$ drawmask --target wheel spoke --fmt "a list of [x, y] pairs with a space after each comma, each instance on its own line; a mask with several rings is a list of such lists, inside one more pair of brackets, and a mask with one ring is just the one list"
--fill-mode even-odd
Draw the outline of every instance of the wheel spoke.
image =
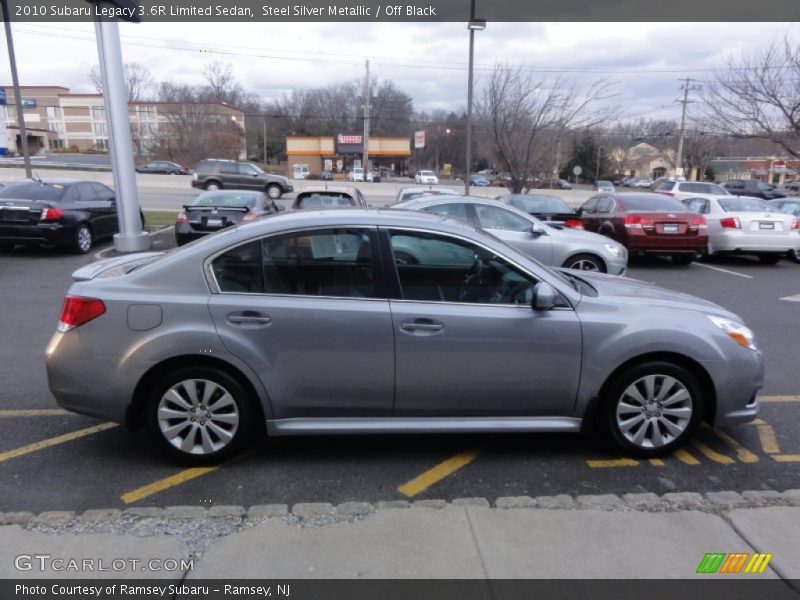
[[229, 393], [226, 392], [211, 404], [207, 406], [210, 412], [214, 412], [226, 407], [233, 406], [235, 407], [235, 403], [232, 397]]
[[190, 454], [195, 445], [196, 441], [197, 430], [199, 429], [199, 425], [195, 422], [191, 424], [191, 428], [187, 435], [184, 438], [180, 446], [181, 450]]
[[633, 436], [631, 440], [634, 444], [641, 446], [643, 441], [650, 426], [650, 421], [645, 419], [642, 425], [636, 432]]
[[186, 392], [191, 402], [194, 407], [198, 406], [199, 404], [197, 393], [197, 380], [189, 380], [182, 382], [182, 387]]
[[652, 401], [655, 396], [654, 387], [655, 389], [655, 381], [656, 379], [654, 375], [650, 375], [643, 378], [642, 382], [643, 381], [645, 389], [645, 397], [647, 401]]
[[656, 397], [656, 401], [662, 401], [665, 396], [669, 393], [677, 382], [673, 377], [665, 376], [662, 381], [658, 394]]
[[677, 417], [683, 419], [691, 419], [692, 409], [688, 407], [682, 407], [680, 408], [663, 408], [661, 412], [663, 414], [661, 415]]
[[234, 413], [229, 413], [227, 414], [211, 414], [209, 422], [229, 424], [230, 425], [237, 425], [239, 421], [238, 415]]
[[690, 396], [688, 390], [682, 386], [676, 393], [664, 400], [663, 399], [662, 406], [666, 407], [679, 402], [690, 400]]
[[642, 414], [642, 407], [633, 405], [625, 402], [624, 401], [620, 401], [617, 408], [617, 415], [620, 416], [627, 414], [634, 413]]
[[203, 397], [201, 403], [207, 407], [209, 406], [209, 402], [213, 395], [219, 387], [214, 382], [208, 381], [204, 381], [204, 388]]
[[213, 442], [207, 428], [201, 426], [199, 430], [200, 432], [203, 450], [207, 454], [212, 452], [215, 450]]
[[212, 421], [207, 422], [207, 427], [213, 431], [220, 439], [223, 443], [227, 444], [233, 437], [235, 430], [229, 431], [219, 426]]
[[626, 434], [637, 424], [645, 420], [644, 414], [640, 412], [637, 416], [627, 420], [619, 422], [619, 427], [622, 432]]
[[651, 439], [654, 447], [659, 447], [664, 445], [665, 441], [662, 436], [658, 421], [654, 420], [651, 427], [652, 433]]
[[644, 398], [635, 384], [633, 384], [627, 388], [623, 396], [631, 398], [643, 406], [647, 403], [646, 399]]
[[181, 411], [166, 407], [161, 406], [158, 411], [158, 418], [161, 419], [171, 420], [176, 419], [182, 419], [187, 420], [190, 416], [190, 412], [185, 410], [181, 410]]
[[171, 388], [167, 393], [162, 400], [162, 405], [165, 399], [185, 409], [187, 412], [191, 410], [192, 406], [179, 394], [176, 388]]
[[680, 435], [686, 429], [683, 427], [681, 427], [669, 420], [662, 417], [659, 420], [669, 432], [672, 435], [676, 437]]
[[163, 434], [166, 438], [170, 440], [176, 437], [190, 425], [190, 421], [186, 420], [171, 426], [165, 427], [163, 425], [161, 430]]

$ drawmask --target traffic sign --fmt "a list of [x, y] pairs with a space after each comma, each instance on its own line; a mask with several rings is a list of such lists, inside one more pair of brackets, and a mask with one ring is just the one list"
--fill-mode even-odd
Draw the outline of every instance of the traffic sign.
[[573, 171], [572, 171], [575, 176], [579, 176], [582, 172], [582, 167], [576, 165], [573, 169]]

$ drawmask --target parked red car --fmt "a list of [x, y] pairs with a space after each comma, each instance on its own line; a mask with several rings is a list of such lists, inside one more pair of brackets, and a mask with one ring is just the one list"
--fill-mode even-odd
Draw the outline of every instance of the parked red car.
[[681, 202], [662, 194], [629, 192], [599, 194], [590, 198], [578, 211], [586, 230], [602, 234], [612, 238], [624, 245], [631, 254], [646, 254], [669, 255], [676, 264], [687, 265], [706, 252], [708, 240], [706, 219], [702, 216], [689, 212]]

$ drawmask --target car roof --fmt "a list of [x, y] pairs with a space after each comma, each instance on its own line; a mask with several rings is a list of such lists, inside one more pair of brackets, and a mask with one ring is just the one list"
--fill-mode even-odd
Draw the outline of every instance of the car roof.
[[305, 187], [297, 192], [297, 197], [304, 194], [323, 193], [347, 194], [354, 198], [357, 196], [357, 188], [353, 186], [327, 185], [315, 185]]
[[427, 186], [412, 186], [401, 188], [398, 193], [399, 194], [414, 192], [432, 192], [442, 194], [448, 194], [459, 195], [459, 192], [451, 188], [446, 187], [442, 187], [436, 186], [437, 187]]
[[198, 197], [211, 194], [215, 195], [228, 196], [232, 196], [244, 194], [253, 194], [262, 195], [265, 193], [260, 190], [226, 190], [211, 190], [203, 191]]
[[93, 181], [93, 180], [73, 178], [51, 178], [29, 179], [28, 178], [12, 182], [6, 185], [13, 183], [41, 183], [53, 185], [53, 184], [60, 185], [69, 185], [79, 183], [100, 183], [102, 185], [106, 185], [99, 182]]

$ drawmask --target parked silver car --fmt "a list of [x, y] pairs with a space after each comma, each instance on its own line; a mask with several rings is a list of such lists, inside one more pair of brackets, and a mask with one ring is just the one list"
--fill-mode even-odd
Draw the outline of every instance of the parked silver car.
[[533, 216], [500, 200], [465, 196], [423, 196], [391, 207], [394, 208], [429, 212], [466, 221], [491, 233], [522, 252], [540, 261], [545, 265], [620, 275], [624, 274], [627, 267], [628, 253], [624, 246], [604, 236], [554, 224], [545, 223]]
[[797, 217], [782, 212], [762, 199], [743, 196], [725, 195], [721, 196], [689, 198], [682, 201], [692, 211], [704, 215], [708, 226], [708, 253], [712, 255], [733, 253], [756, 255], [764, 264], [776, 264], [784, 255], [795, 252], [800, 246], [800, 222]]
[[[455, 432], [576, 432], [598, 427], [626, 454], [649, 457], [667, 454], [686, 442], [702, 419], [721, 427], [754, 419], [758, 410], [756, 394], [763, 381], [762, 355], [741, 318], [710, 302], [640, 282], [605, 275], [548, 269], [487, 233], [435, 215], [391, 210], [356, 209], [284, 213], [219, 232], [170, 252], [135, 254], [97, 262], [75, 271], [56, 331], [45, 352], [49, 385], [59, 404], [68, 410], [137, 427], [147, 425], [162, 448], [189, 463], [203, 463], [230, 457], [256, 435]], [[410, 265], [394, 255], [399, 248], [419, 248], [424, 261]]]

